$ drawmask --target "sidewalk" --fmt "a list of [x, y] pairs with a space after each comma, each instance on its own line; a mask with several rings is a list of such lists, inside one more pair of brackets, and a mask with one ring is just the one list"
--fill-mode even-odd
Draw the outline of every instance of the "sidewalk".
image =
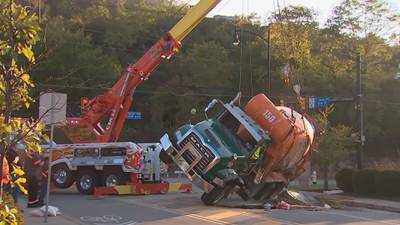
[[341, 205], [353, 207], [366, 208], [371, 209], [388, 211], [393, 212], [400, 213], [400, 201], [394, 201], [386, 200], [371, 198], [367, 198], [355, 196], [346, 195], [342, 194], [326, 194], [315, 192], [305, 191], [301, 191], [304, 193], [312, 196], [319, 200], [327, 203], [331, 205]]

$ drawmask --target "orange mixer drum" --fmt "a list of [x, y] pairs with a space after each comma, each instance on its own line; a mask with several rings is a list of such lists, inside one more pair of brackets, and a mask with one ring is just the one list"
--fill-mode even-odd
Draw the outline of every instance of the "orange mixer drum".
[[276, 107], [264, 94], [258, 94], [251, 99], [247, 104], [244, 109], [247, 115], [248, 115], [258, 123], [264, 130], [268, 131], [270, 136], [273, 143], [278, 143], [284, 140], [287, 136], [291, 129], [291, 123]]

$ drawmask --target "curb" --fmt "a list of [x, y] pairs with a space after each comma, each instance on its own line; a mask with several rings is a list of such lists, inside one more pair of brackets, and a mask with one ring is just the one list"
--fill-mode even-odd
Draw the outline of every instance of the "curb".
[[344, 200], [331, 198], [324, 196], [314, 196], [318, 199], [332, 205], [335, 204], [345, 205], [345, 206], [361, 208], [365, 208], [377, 210], [387, 211], [391, 212], [400, 213], [400, 208], [396, 207], [387, 206], [383, 205], [378, 205], [369, 203], [354, 201], [348, 200]]

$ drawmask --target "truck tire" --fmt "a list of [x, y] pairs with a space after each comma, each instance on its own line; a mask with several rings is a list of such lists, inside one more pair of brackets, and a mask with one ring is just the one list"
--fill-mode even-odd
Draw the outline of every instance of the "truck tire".
[[263, 189], [253, 198], [256, 200], [269, 200], [274, 198], [281, 192], [285, 185], [284, 183], [280, 182], [276, 182], [272, 183], [267, 183], [265, 184]]
[[278, 196], [282, 191], [286, 185], [282, 182], [276, 182], [274, 183], [274, 187], [273, 189], [266, 198], [263, 198], [267, 200], [268, 199], [272, 199]]
[[241, 200], [247, 201], [251, 198], [250, 197], [248, 193], [247, 194], [246, 190], [239, 190], [238, 192], [237, 190], [237, 194], [243, 199]]
[[74, 182], [74, 180], [75, 172], [70, 170], [66, 164], [64, 163], [55, 165], [52, 167], [51, 176], [52, 183], [58, 188], [69, 188]]
[[202, 202], [206, 205], [215, 205], [228, 196], [234, 187], [233, 185], [229, 185], [222, 188], [216, 187], [209, 192], [207, 194], [205, 191], [201, 197]]
[[108, 187], [118, 185], [125, 185], [127, 182], [127, 176], [121, 169], [117, 168], [113, 168], [109, 169], [105, 169], [103, 174], [102, 177], [102, 186]]
[[99, 178], [98, 173], [93, 169], [80, 169], [79, 171], [78, 169], [78, 174], [76, 177], [76, 186], [78, 190], [81, 194], [87, 194], [85, 195], [93, 194], [94, 192], [95, 187], [98, 186]]

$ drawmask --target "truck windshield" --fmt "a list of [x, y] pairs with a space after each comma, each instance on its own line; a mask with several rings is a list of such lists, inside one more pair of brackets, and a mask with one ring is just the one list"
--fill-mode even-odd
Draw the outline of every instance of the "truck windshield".
[[[237, 145], [241, 147], [242, 150], [245, 150], [244, 153], [248, 153], [252, 151], [256, 146], [257, 142], [248, 133], [238, 120], [231, 114], [227, 111], [226, 112], [222, 114], [218, 120], [220, 124], [228, 133], [231, 138]], [[245, 134], [247, 133], [248, 135]]]

